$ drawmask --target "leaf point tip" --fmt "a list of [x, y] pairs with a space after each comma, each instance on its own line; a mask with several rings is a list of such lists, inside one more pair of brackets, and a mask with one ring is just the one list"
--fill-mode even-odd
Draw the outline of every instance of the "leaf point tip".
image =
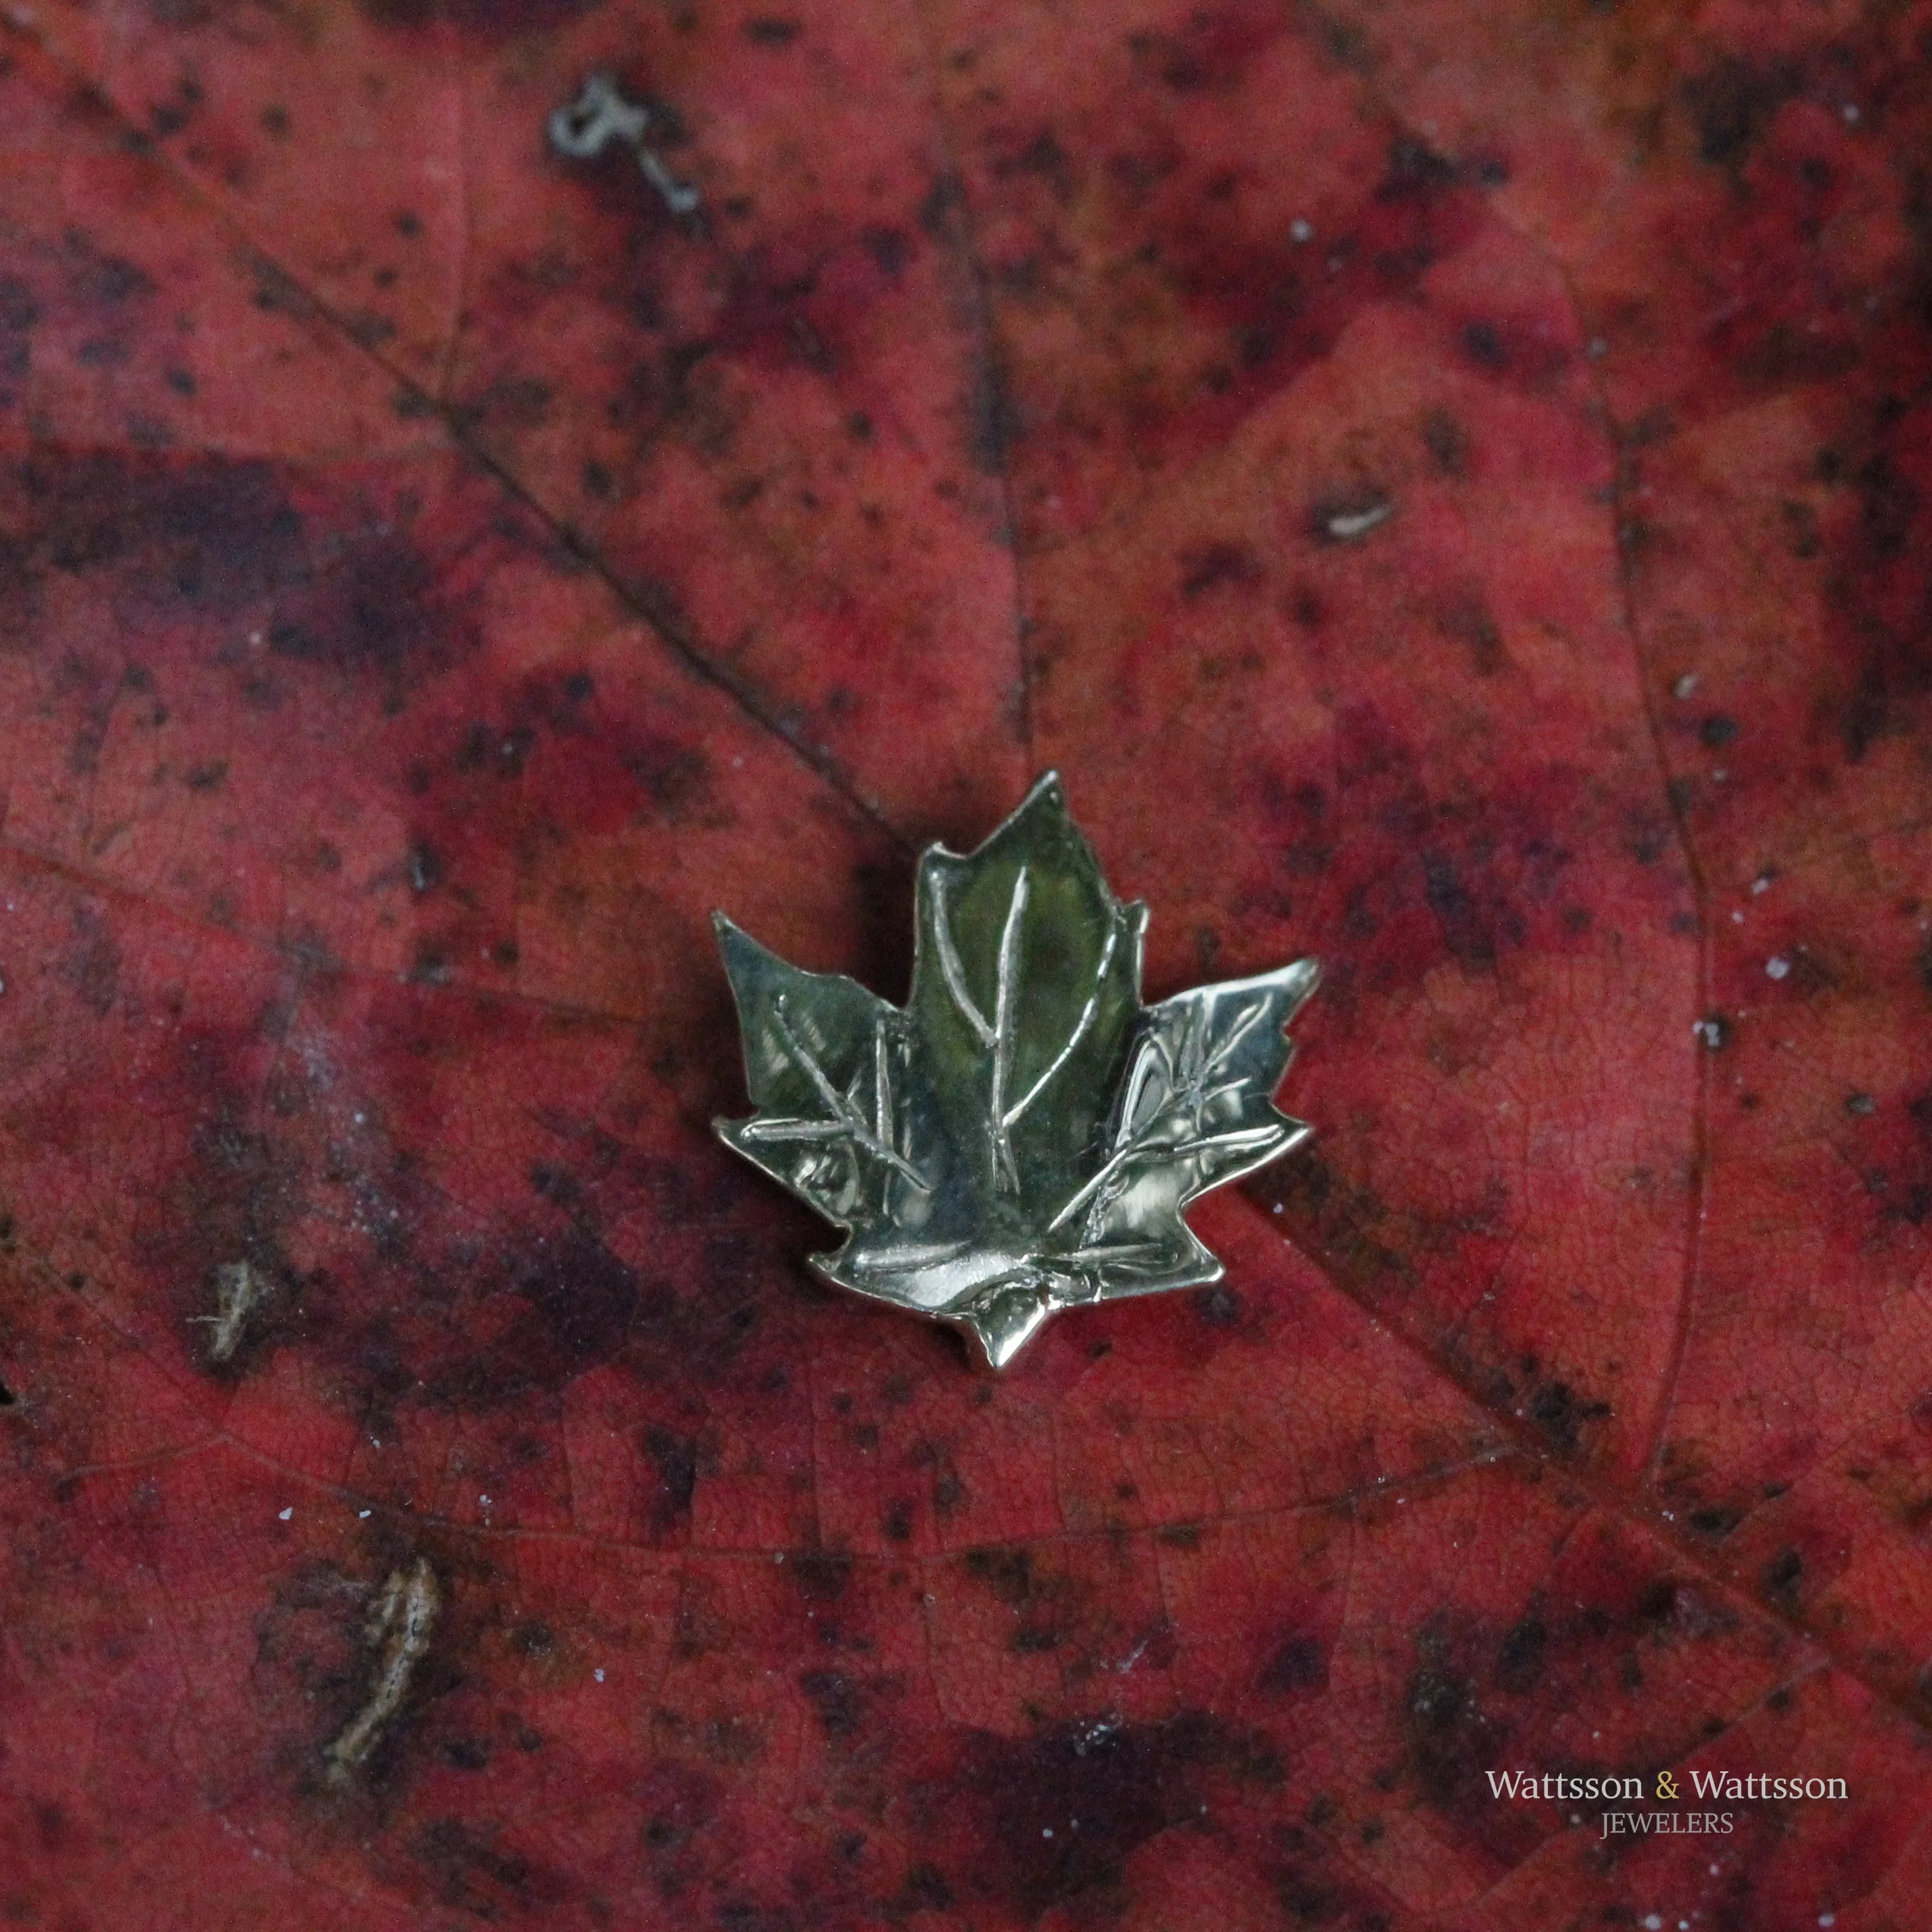
[[1018, 806], [1010, 817], [1012, 819], [1018, 818], [1036, 806], [1046, 804], [1064, 816], [1069, 815], [1064, 783], [1057, 769], [1049, 768], [1034, 782]]

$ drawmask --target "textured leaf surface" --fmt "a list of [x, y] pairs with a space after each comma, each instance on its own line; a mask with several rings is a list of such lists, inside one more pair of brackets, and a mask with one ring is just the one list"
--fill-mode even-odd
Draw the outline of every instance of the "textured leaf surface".
[[[1932, 15], [1907, 5], [812, 4], [626, 0], [33, 0], [0, 33], [0, 1920], [44, 1926], [948, 1928], [1918, 1928], [1932, 1893], [1928, 1262], [1931, 1204]], [[734, 1021], [706, 920], [718, 904], [787, 960], [903, 997], [917, 849], [974, 844], [1043, 768], [1062, 771], [1110, 878], [1150, 904], [1150, 995], [1322, 956], [1292, 1099], [1313, 1150], [1194, 1210], [1229, 1274], [1214, 1288], [1069, 1314], [998, 1384], [965, 1372], [953, 1339], [806, 1277], [814, 1226], [710, 1136], [740, 1103]], [[1566, 1805], [1494, 1802], [1487, 1769], [1728, 1770], [1844, 1776], [1851, 1802], [1739, 1804], [1729, 1834], [1606, 1843]], [[650, 116], [636, 145], [560, 153], [548, 122], [600, 70]]]

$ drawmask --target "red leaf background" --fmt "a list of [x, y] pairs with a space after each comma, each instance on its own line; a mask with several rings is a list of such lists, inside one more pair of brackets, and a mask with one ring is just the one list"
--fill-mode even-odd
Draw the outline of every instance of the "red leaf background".
[[[0, 1922], [36, 1927], [1082, 1928], [1922, 1928], [1930, 1922], [1932, 999], [1932, 12], [1904, 3], [1177, 0], [18, 0], [0, 42]], [[1118, 888], [1150, 901], [1150, 992], [1322, 956], [1287, 1103], [1317, 1124], [1315, 1150], [1196, 1212], [1231, 1270], [1220, 1288], [1064, 1318], [1001, 1380], [974, 1376], [950, 1334], [819, 1290], [800, 1264], [824, 1234], [710, 1138], [742, 1098], [712, 906], [792, 958], [902, 994], [917, 846], [977, 839], [1053, 764]], [[1841, 1776], [1850, 1802], [1742, 1803], [1724, 1835], [1604, 1839], [1595, 1807], [1492, 1799], [1495, 1769]], [[681, 220], [622, 146], [571, 160], [544, 130], [598, 68], [652, 109], [652, 151], [702, 201]], [[424, 1580], [414, 1648], [370, 1622], [388, 1578]]]

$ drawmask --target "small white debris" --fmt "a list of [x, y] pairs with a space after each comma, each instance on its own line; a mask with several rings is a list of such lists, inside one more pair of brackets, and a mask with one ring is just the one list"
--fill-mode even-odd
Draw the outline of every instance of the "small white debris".
[[1732, 922], [1741, 924], [1744, 922], [1744, 915], [1742, 910], [1733, 910], [1730, 916]]
[[358, 1520], [366, 1520], [373, 1514], [370, 1509], [364, 1508], [358, 1511]]
[[292, 1520], [293, 1511], [292, 1506], [283, 1508], [278, 1514], [278, 1520], [286, 1522]]
[[1829, 1928], [1835, 1924], [1835, 1914], [1828, 1912], [1820, 1915], [1816, 1922], [1820, 1928]]
[[1760, 874], [1753, 880], [1750, 888], [1753, 896], [1760, 896], [1769, 890], [1773, 882], [1774, 875], [1768, 872]]
[[1042, 1828], [1042, 1836], [1043, 1839], [1051, 1840], [1054, 1836], [1052, 1827]]
[[1384, 522], [1391, 513], [1391, 505], [1383, 500], [1355, 511], [1338, 512], [1326, 518], [1324, 526], [1328, 535], [1339, 541], [1352, 541], [1368, 533]]
[[1607, 354], [1609, 345], [1606, 339], [1600, 336], [1591, 338], [1586, 344], [1586, 353], [1592, 359], [1599, 359]]
[[602, 1683], [606, 1681], [606, 1672], [604, 1668], [598, 1667], [593, 1670], [593, 1676], [596, 1682]]
[[[1847, 124], [1856, 124], [1861, 118], [1861, 110], [1855, 104], [1846, 103], [1841, 109], [1842, 117]], [[1820, 1920], [1821, 1924], [1830, 1923], [1829, 1920]]]
[[1686, 673], [1678, 676], [1673, 686], [1673, 695], [1680, 700], [1688, 698], [1697, 688], [1700, 681], [1698, 674]]
[[481, 1494], [478, 1498], [479, 1504], [485, 1509], [492, 1506], [492, 1498], [486, 1494]]
[[1305, 243], [1311, 238], [1313, 232], [1312, 225], [1304, 219], [1296, 218], [1290, 224], [1290, 234], [1293, 241], [1298, 244]]
[[1272, 1205], [1271, 1214], [1279, 1216], [1283, 1210], [1282, 1204], [1278, 1202]]
[[1662, 1932], [1663, 1920], [1659, 1914], [1653, 1913], [1648, 1915], [1641, 1922], [1645, 1932]]
[[1780, 981], [1787, 976], [1791, 970], [1791, 961], [1784, 956], [1774, 956], [1766, 961], [1765, 968], [1767, 976], [1775, 981]]
[[586, 77], [576, 101], [553, 110], [547, 122], [550, 141], [557, 152], [574, 160], [590, 159], [599, 154], [614, 139], [631, 148], [643, 172], [674, 215], [688, 215], [697, 209], [700, 197], [698, 190], [677, 181], [664, 161], [644, 142], [651, 117], [646, 106], [625, 100], [610, 74], [598, 71]]
[[1714, 783], [1720, 784], [1727, 782], [1730, 776], [1728, 768], [1720, 767], [1713, 770], [1711, 776]]
[[1724, 1043], [1724, 1031], [1722, 1022], [1714, 1018], [1694, 1022], [1692, 1030], [1694, 1034], [1706, 1047], [1714, 1050]]

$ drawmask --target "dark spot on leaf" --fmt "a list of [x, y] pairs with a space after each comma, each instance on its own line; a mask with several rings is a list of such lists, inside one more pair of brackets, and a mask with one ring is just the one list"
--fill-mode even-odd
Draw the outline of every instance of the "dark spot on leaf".
[[1392, 200], [1426, 195], [1454, 184], [1456, 172], [1451, 161], [1414, 136], [1402, 135], [1391, 142], [1385, 173], [1376, 191], [1379, 198]]
[[1508, 368], [1510, 358], [1502, 332], [1490, 323], [1478, 321], [1468, 323], [1462, 331], [1462, 346], [1472, 361], [1480, 368], [1492, 372], [1500, 372]]
[[860, 242], [881, 272], [893, 279], [901, 275], [912, 259], [913, 244], [902, 229], [884, 226], [870, 226], [861, 231]]
[[1506, 1635], [1499, 1649], [1496, 1675], [1498, 1684], [1503, 1690], [1518, 1695], [1532, 1691], [1542, 1675], [1550, 1632], [1541, 1617], [1532, 1612], [1523, 1617]]
[[809, 1603], [821, 1606], [835, 1604], [844, 1595], [855, 1569], [853, 1558], [844, 1552], [815, 1548], [793, 1556], [787, 1564], [788, 1574]]
[[1718, 1541], [1728, 1536], [1742, 1520], [1743, 1511], [1731, 1506], [1702, 1506], [1689, 1512], [1686, 1519], [1694, 1532]]
[[1071, 200], [1075, 184], [1072, 159], [1050, 130], [1040, 131], [1018, 154], [997, 161], [993, 171], [996, 177], [1004, 178], [1017, 176], [1036, 178], [1046, 182], [1057, 199], [1064, 203]]
[[1138, 31], [1127, 35], [1127, 47], [1136, 68], [1178, 94], [1231, 88], [1239, 82], [1250, 62], [1274, 41], [1282, 28], [1267, 9], [1238, 6], [1196, 9], [1178, 32]]
[[980, 358], [967, 401], [968, 445], [975, 465], [982, 473], [994, 476], [1004, 472], [1008, 448], [1022, 433], [1022, 424], [1010, 396], [1003, 369], [996, 357], [990, 354]]
[[634, 740], [620, 752], [620, 761], [625, 770], [642, 786], [656, 813], [674, 823], [689, 817], [709, 800], [711, 776], [709, 759], [700, 746], [658, 736], [644, 736]]
[[694, 1438], [652, 1425], [645, 1430], [644, 1446], [657, 1470], [656, 1491], [651, 1507], [652, 1528], [661, 1537], [688, 1520], [698, 1475], [698, 1448]]
[[1508, 661], [1500, 630], [1479, 591], [1471, 590], [1451, 599], [1438, 620], [1444, 634], [1466, 647], [1472, 670], [1478, 676], [1492, 676]]
[[1258, 560], [1244, 545], [1228, 542], [1209, 542], [1181, 553], [1180, 595], [1184, 600], [1192, 601], [1217, 586], [1258, 582], [1263, 574]]
[[955, 1902], [954, 1892], [937, 1865], [921, 1861], [910, 1866], [893, 1909], [908, 1916], [920, 1911], [950, 1911]]
[[1427, 902], [1435, 914], [1450, 954], [1471, 973], [1493, 972], [1497, 958], [1493, 926], [1465, 886], [1449, 856], [1439, 851], [1426, 851], [1420, 855]]
[[974, 1872], [980, 1885], [1007, 1893], [1028, 1917], [1116, 1885], [1131, 1853], [1160, 1832], [1198, 1818], [1207, 1779], [1237, 1748], [1218, 1719], [1186, 1712], [1166, 1723], [1127, 1724], [1111, 1718], [1064, 1724], [1029, 1738], [1011, 1739], [975, 1732], [946, 1786], [922, 1792], [922, 1808], [938, 1814], [964, 1804], [978, 1816], [986, 1845]]
[[302, 525], [272, 466], [262, 462], [92, 455], [59, 461], [30, 460], [20, 477], [35, 511], [36, 525], [28, 554], [30, 569], [76, 575], [112, 572], [120, 594], [146, 608], [175, 602], [216, 614], [232, 611], [262, 595], [298, 582], [305, 572]]
[[574, 1888], [558, 1874], [545, 1870], [522, 1853], [504, 1849], [491, 1826], [473, 1827], [451, 1816], [429, 1820], [412, 1835], [409, 1846], [440, 1905], [488, 1922], [510, 1912], [531, 1915], [554, 1908], [570, 1897]]
[[534, 1621], [520, 1624], [512, 1634], [512, 1642], [524, 1654], [533, 1658], [543, 1658], [553, 1654], [556, 1648], [556, 1638], [550, 1626], [539, 1621]]
[[1445, 476], [1460, 478], [1468, 473], [1471, 446], [1468, 432], [1455, 417], [1445, 410], [1434, 410], [1424, 418], [1422, 431], [1424, 443], [1438, 470]]
[[1586, 1402], [1579, 1398], [1567, 1382], [1556, 1381], [1544, 1384], [1534, 1392], [1526, 1410], [1530, 1420], [1542, 1432], [1556, 1448], [1564, 1454], [1574, 1454], [1578, 1448], [1581, 1425], [1610, 1416], [1610, 1406], [1603, 1402]]
[[1327, 1683], [1327, 1655], [1322, 1646], [1314, 1636], [1297, 1634], [1284, 1639], [1266, 1661], [1257, 1678], [1257, 1688], [1264, 1696], [1279, 1696], [1298, 1690], [1316, 1688]]
[[859, 1730], [866, 1712], [867, 1700], [859, 1685], [845, 1675], [834, 1671], [814, 1670], [803, 1673], [799, 1679], [800, 1688], [812, 1703], [827, 1738], [838, 1742], [849, 1738]]
[[1726, 56], [1684, 83], [1682, 98], [1698, 138], [1700, 158], [1709, 164], [1735, 164], [1744, 158], [1778, 107], [1798, 91], [1801, 80], [1797, 70], [1786, 62], [1756, 66], [1738, 57]]
[[1803, 1558], [1798, 1550], [1788, 1546], [1771, 1558], [1763, 1567], [1761, 1574], [1762, 1591], [1766, 1598], [1787, 1609], [1796, 1610], [1798, 1603], [1798, 1587], [1804, 1569]]
[[98, 1018], [105, 1018], [113, 1007], [118, 991], [122, 954], [103, 917], [84, 904], [75, 914], [76, 944], [63, 968], [62, 976], [84, 1006]]
[[946, 230], [954, 212], [963, 200], [963, 189], [957, 176], [949, 173], [938, 176], [919, 206], [916, 218], [922, 231], [935, 238]]
[[987, 1584], [1000, 1601], [1016, 1606], [1026, 1604], [1031, 1597], [1034, 1580], [1031, 1555], [1023, 1547], [976, 1550], [968, 1552], [964, 1561], [968, 1575]]

